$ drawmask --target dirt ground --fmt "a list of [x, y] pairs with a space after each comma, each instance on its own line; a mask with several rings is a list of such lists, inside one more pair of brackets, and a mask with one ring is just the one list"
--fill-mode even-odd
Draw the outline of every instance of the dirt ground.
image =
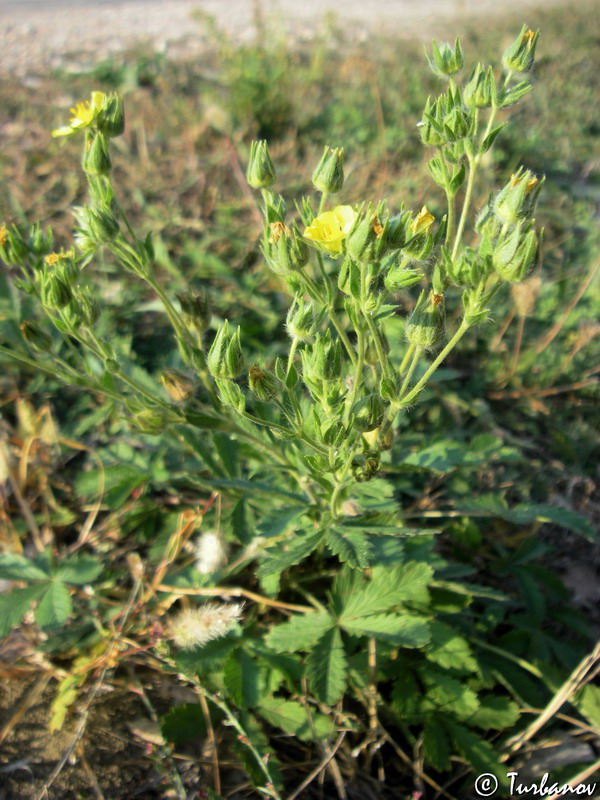
[[371, 32], [397, 32], [400, 37], [416, 37], [427, 40], [433, 36], [451, 36], [457, 34], [457, 20], [493, 23], [493, 19], [512, 11], [533, 27], [542, 26], [544, 13], [551, 5], [574, 6], [578, 0], [407, 0], [302, 0], [223, 0], [0, 0], [0, 28], [3, 42], [0, 51], [0, 73], [25, 75], [64, 65], [77, 67], [140, 42], [149, 43], [167, 53], [190, 54], [201, 52], [207, 43], [206, 27], [192, 14], [198, 11], [213, 16], [223, 28], [242, 40], [253, 36], [253, 18], [258, 7], [268, 16], [274, 15], [289, 35], [297, 39], [310, 39], [324, 24], [327, 15], [333, 15], [354, 37], [363, 38]]

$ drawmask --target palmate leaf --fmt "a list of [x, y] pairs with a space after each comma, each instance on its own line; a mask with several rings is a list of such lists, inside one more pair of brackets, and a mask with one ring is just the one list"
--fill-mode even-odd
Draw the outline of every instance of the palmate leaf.
[[438, 715], [439, 724], [443, 725], [451, 737], [458, 752], [463, 755], [472, 768], [474, 774], [491, 773], [497, 777], [501, 786], [506, 787], [508, 783], [507, 775], [491, 745], [478, 734], [471, 731], [447, 715]]
[[422, 563], [411, 562], [391, 569], [381, 567], [373, 569], [373, 577], [371, 581], [365, 584], [350, 595], [345, 605], [342, 616], [346, 620], [386, 611], [393, 606], [411, 600], [425, 603], [428, 599], [427, 584], [432, 578], [433, 570], [429, 565]]
[[[266, 721], [278, 728], [303, 740], [310, 740], [313, 736], [311, 726], [308, 719], [306, 708], [298, 702], [285, 700], [281, 698], [265, 698], [256, 710]], [[335, 730], [335, 721], [311, 709], [312, 722], [319, 738], [328, 738]]]
[[402, 720], [411, 724], [422, 719], [425, 712], [423, 698], [423, 692], [412, 671], [406, 670], [400, 674], [394, 682], [392, 693], [391, 704], [394, 711], [400, 716]]
[[425, 646], [431, 637], [428, 623], [423, 619], [409, 615], [376, 614], [368, 616], [349, 620], [340, 619], [340, 625], [349, 633], [356, 636], [366, 636], [373, 637], [397, 646], [413, 648]]
[[274, 627], [266, 637], [266, 645], [279, 652], [295, 652], [301, 650], [309, 650], [323, 635], [329, 629], [333, 627], [335, 620], [326, 612], [310, 612], [305, 614], [293, 617], [287, 622]]
[[17, 625], [18, 625], [32, 603], [36, 600], [46, 591], [47, 583], [44, 583], [15, 590], [7, 594], [0, 595], [0, 638], [5, 636]]
[[476, 713], [468, 719], [469, 726], [473, 726], [486, 730], [505, 730], [511, 728], [519, 718], [520, 712], [518, 705], [509, 698], [491, 694], [487, 695], [479, 696], [479, 707]]
[[261, 692], [261, 681], [260, 668], [254, 659], [240, 647], [228, 654], [223, 667], [223, 677], [226, 690], [239, 708], [251, 708], [259, 703]]
[[101, 562], [92, 557], [83, 555], [79, 556], [76, 555], [66, 559], [60, 563], [55, 572], [55, 576], [64, 582], [79, 585], [90, 583], [97, 578], [102, 571], [103, 567]]
[[447, 714], [452, 714], [461, 719], [469, 718], [476, 713], [479, 707], [477, 696], [464, 682], [448, 675], [446, 671], [428, 665], [421, 670], [421, 676], [427, 687], [426, 704]]
[[42, 568], [23, 556], [15, 553], [2, 553], [0, 556], [0, 578], [10, 580], [20, 580], [24, 581], [37, 580], [47, 580], [50, 576]]
[[428, 659], [445, 668], [475, 673], [478, 669], [477, 661], [473, 656], [468, 642], [450, 626], [438, 621], [432, 621], [431, 626], [431, 640], [425, 653]]
[[46, 589], [38, 604], [35, 614], [36, 621], [41, 627], [48, 628], [57, 627], [66, 621], [70, 615], [72, 610], [72, 605], [68, 590], [64, 583], [58, 580], [52, 580], [46, 584]]
[[371, 562], [372, 548], [367, 535], [359, 531], [352, 531], [341, 527], [329, 529], [325, 541], [328, 547], [335, 556], [336, 554], [341, 561], [346, 563], [353, 568], [367, 568]]
[[285, 569], [300, 562], [309, 556], [319, 545], [324, 535], [322, 531], [311, 533], [300, 531], [295, 534], [293, 539], [288, 542], [283, 542], [272, 548], [266, 550], [263, 562], [259, 566], [256, 574], [261, 577], [275, 573], [280, 573]]
[[327, 704], [332, 705], [343, 695], [346, 685], [346, 679], [347, 661], [339, 629], [333, 628], [325, 633], [313, 648], [307, 659], [307, 676], [318, 699]]

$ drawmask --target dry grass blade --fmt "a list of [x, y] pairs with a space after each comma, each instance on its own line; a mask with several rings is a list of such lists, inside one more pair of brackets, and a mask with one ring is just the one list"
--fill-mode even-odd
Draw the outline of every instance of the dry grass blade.
[[573, 695], [589, 681], [591, 671], [600, 659], [600, 642], [598, 642], [593, 650], [575, 669], [541, 714], [518, 736], [508, 741], [506, 746], [510, 748], [510, 753], [504, 757], [504, 760], [516, 752], [540, 730], [560, 709]]
[[[588, 767], [573, 778], [569, 780], [569, 786], [574, 789], [591, 777], [600, 769], [600, 760], [597, 760], [595, 763]], [[559, 800], [559, 798], [564, 797], [563, 791], [559, 791], [550, 797], [549, 800]], [[592, 792], [595, 788], [595, 783], [592, 789]]]
[[4, 742], [14, 728], [22, 719], [43, 694], [50, 680], [54, 675], [50, 672], [46, 672], [40, 677], [27, 694], [17, 709], [11, 716], [4, 726], [0, 731], [0, 745]]
[[[342, 731], [338, 738], [333, 746], [317, 766], [287, 798], [287, 800], [293, 800], [301, 794], [310, 784], [314, 780], [324, 771], [334, 757], [342, 743], [346, 735], [346, 731]], [[344, 797], [346, 796], [344, 791]]]

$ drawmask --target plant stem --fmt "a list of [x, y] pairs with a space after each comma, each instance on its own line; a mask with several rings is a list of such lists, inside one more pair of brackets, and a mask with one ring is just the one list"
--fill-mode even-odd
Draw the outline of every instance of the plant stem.
[[401, 401], [405, 393], [409, 386], [410, 382], [422, 353], [422, 348], [415, 345], [411, 363], [399, 392], [398, 401]]

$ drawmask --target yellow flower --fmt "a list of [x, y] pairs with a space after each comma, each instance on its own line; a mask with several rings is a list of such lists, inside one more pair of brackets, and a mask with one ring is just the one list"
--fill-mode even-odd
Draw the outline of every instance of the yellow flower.
[[3, 225], [1, 226], [0, 227], [0, 246], [4, 246], [6, 244], [8, 237], [8, 232], [7, 228]]
[[435, 218], [424, 205], [422, 209], [412, 223], [412, 231], [414, 235], [418, 234], [427, 233], [435, 220]]
[[91, 100], [80, 102], [70, 109], [72, 115], [68, 125], [52, 131], [52, 137], [67, 136], [72, 135], [79, 130], [90, 126], [98, 116], [105, 103], [106, 97], [105, 92], [95, 91], [91, 93]]
[[335, 256], [339, 255], [342, 251], [342, 244], [354, 224], [356, 213], [350, 205], [336, 206], [332, 211], [326, 211], [317, 216], [304, 232], [304, 236]]

